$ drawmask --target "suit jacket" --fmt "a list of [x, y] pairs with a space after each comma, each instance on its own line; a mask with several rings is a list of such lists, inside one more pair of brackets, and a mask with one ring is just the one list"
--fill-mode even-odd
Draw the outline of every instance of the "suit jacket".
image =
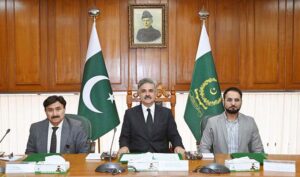
[[[226, 116], [225, 112], [221, 114], [210, 118], [209, 118], [201, 139], [200, 146], [200, 151], [204, 153], [211, 152], [211, 147], [215, 153], [228, 153], [228, 140], [226, 124]], [[238, 133], [238, 152], [264, 152], [262, 143], [257, 126], [253, 118], [240, 113], [239, 112], [238, 119], [239, 126]]]
[[169, 147], [169, 142], [171, 142], [173, 147], [179, 146], [183, 147], [182, 141], [180, 136], [177, 130], [177, 126], [173, 117], [170, 109], [161, 106], [155, 105], [154, 121], [152, 135], [148, 135], [148, 133], [141, 105], [139, 105], [127, 110], [126, 111], [124, 117], [124, 122], [123, 122], [121, 134], [119, 139], [120, 147], [127, 146], [131, 152], [148, 152], [151, 146], [154, 152], [159, 152], [161, 153], [170, 152]]
[[[65, 117], [63, 122], [61, 136], [60, 153], [87, 153], [88, 151], [88, 145], [87, 141], [88, 137], [86, 132], [81, 124], [81, 122], [77, 120], [72, 119]], [[26, 154], [33, 153], [47, 153], [48, 130], [49, 125], [49, 121], [50, 120], [46, 119], [32, 124], [30, 128], [30, 133], [27, 144], [26, 153], [25, 151]]]

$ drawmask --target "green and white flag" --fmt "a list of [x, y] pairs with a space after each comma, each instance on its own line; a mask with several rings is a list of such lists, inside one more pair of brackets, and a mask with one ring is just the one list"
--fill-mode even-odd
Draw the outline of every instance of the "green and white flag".
[[92, 135], [91, 139], [95, 140], [116, 127], [120, 122], [109, 78], [107, 72], [101, 48], [96, 28], [96, 25], [94, 21], [92, 29], [88, 48], [84, 70], [78, 109], [78, 115], [82, 115], [90, 120], [92, 127]]
[[206, 124], [207, 119], [215, 115], [221, 114], [224, 110], [222, 102], [221, 92], [220, 89], [215, 68], [208, 36], [204, 22], [202, 28], [202, 29], [197, 52], [193, 74], [191, 85], [184, 115], [185, 122], [186, 122], [192, 132], [193, 135], [198, 143], [201, 139], [202, 135], [202, 129], [203, 131]]

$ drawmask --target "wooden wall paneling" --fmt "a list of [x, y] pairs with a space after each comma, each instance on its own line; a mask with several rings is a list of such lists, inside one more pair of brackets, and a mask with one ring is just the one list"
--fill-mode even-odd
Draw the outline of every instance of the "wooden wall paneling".
[[129, 57], [128, 59], [129, 54], [129, 50], [128, 45], [129, 47], [128, 28], [128, 3], [127, 1], [119, 0], [119, 4], [120, 10], [119, 14], [120, 22], [120, 45], [121, 65], [121, 84], [119, 85], [118, 86], [113, 84], [113, 89], [116, 90], [125, 91], [128, 89], [130, 80], [129, 67]]
[[177, 16], [176, 12], [177, 6], [177, 2], [175, 1], [169, 1], [168, 6], [168, 44], [167, 42], [169, 53], [169, 76], [169, 88], [175, 87], [176, 83], [176, 69], [177, 65], [176, 60], [176, 53], [172, 51], [176, 51], [177, 47], [176, 40], [176, 22]]
[[286, 56], [286, 60], [287, 64], [286, 69], [286, 88], [289, 90], [299, 90], [300, 88], [300, 1], [298, 0], [294, 0], [296, 1], [287, 1], [287, 15], [286, 20], [287, 18], [286, 33], [286, 42], [287, 40], [286, 49], [287, 53]]
[[42, 25], [41, 18], [41, 2], [38, 0], [27, 1], [25, 0], [17, 0], [13, 1], [8, 1], [8, 17], [7, 21], [9, 22], [7, 25], [8, 29], [8, 33], [7, 35], [10, 40], [9, 40], [7, 45], [9, 46], [8, 50], [9, 68], [9, 92], [24, 92], [45, 91], [47, 82], [46, 77], [47, 72], [46, 67], [46, 58], [42, 58], [41, 49], [44, 41], [41, 41], [41, 23]]
[[161, 0], [160, 4], [166, 4], [166, 10], [165, 8], [166, 17], [165, 21], [166, 25], [166, 29], [165, 29], [167, 32], [165, 37], [167, 46], [166, 48], [161, 48], [160, 53], [161, 62], [161, 66], [162, 66], [160, 71], [161, 77], [159, 82], [168, 89], [170, 90], [172, 87], [172, 85], [170, 83], [170, 64], [169, 51], [170, 51], [168, 47], [168, 41], [169, 35], [168, 37], [169, 27], [169, 18], [175, 18], [173, 17], [169, 17], [169, 5], [168, 0]]
[[246, 29], [243, 23], [245, 19], [245, 5], [243, 0], [229, 0], [225, 1], [216, 0], [212, 1], [209, 1], [208, 10], [210, 14], [209, 19], [209, 23], [208, 27], [209, 31], [209, 36], [213, 55], [220, 85], [223, 90], [230, 86], [239, 86], [240, 88], [243, 74], [242, 71], [242, 63], [243, 57], [242, 53], [244, 49], [245, 44], [245, 35], [242, 31]]
[[200, 31], [202, 24], [198, 14], [200, 10], [200, 2], [192, 0], [178, 0], [176, 6], [176, 47], [174, 51], [169, 52], [176, 52], [175, 58], [176, 70], [174, 74], [176, 79], [175, 83], [175, 90], [187, 90], [189, 89], [192, 78], [193, 71], [198, 44], [200, 35]]
[[82, 65], [86, 54], [87, 48], [86, 39], [87, 35], [80, 35], [83, 33], [87, 34], [86, 21], [86, 16], [82, 16], [86, 13], [87, 15], [86, 6], [86, 1], [80, 0], [71, 1], [63, 0], [57, 0], [53, 1], [48, 1], [48, 6], [49, 10], [48, 13], [49, 23], [48, 27], [49, 41], [49, 64], [50, 68], [49, 75], [51, 86], [49, 87], [49, 91], [79, 91], [80, 89], [82, 73], [83, 66]]
[[284, 87], [284, 70], [285, 66], [284, 59], [284, 49], [281, 47], [284, 46], [284, 38], [281, 37], [284, 32], [285, 27], [284, 14], [284, 3], [279, 0], [274, 0], [262, 1], [256, 0], [258, 1], [248, 1], [249, 9], [249, 21], [247, 30], [248, 34], [247, 38], [248, 40], [249, 52], [247, 60], [249, 60], [249, 66], [248, 70], [249, 78], [247, 85], [247, 89], [255, 90], [259, 89], [280, 90]]
[[[136, 65], [136, 49], [134, 48], [129, 48], [128, 51], [128, 88], [136, 90], [137, 88], [137, 81], [138, 83], [136, 76], [137, 69]], [[129, 4], [134, 4], [135, 2], [135, 0], [129, 0], [128, 3], [127, 8], [126, 6], [127, 11], [127, 16], [129, 14], [129, 7], [128, 9]], [[129, 47], [129, 32], [128, 30], [127, 35], [128, 40], [127, 43], [127, 47]], [[129, 24], [129, 21], [128, 16], [127, 17], [126, 23]]]
[[163, 70], [161, 63], [161, 56], [160, 49], [154, 48], [149, 48], [147, 49], [137, 49], [136, 52], [136, 68], [137, 73], [136, 74], [137, 82], [142, 79], [146, 77], [151, 78], [156, 81], [159, 82], [160, 82], [162, 76], [161, 73], [162, 68]]
[[7, 56], [7, 30], [6, 11], [6, 0], [0, 0], [0, 92], [7, 91], [7, 59], [8, 61]]
[[[124, 71], [126, 66], [127, 66], [122, 59], [122, 54], [120, 49], [121, 47], [121, 40], [124, 35], [128, 35], [127, 29], [128, 25], [127, 26], [128, 21], [125, 15], [122, 14], [120, 10], [126, 10], [119, 5], [127, 6], [128, 5], [119, 1], [121, 0], [100, 1], [96, 1], [96, 7], [100, 8], [101, 12], [100, 16], [97, 20], [97, 28], [104, 57], [106, 66], [113, 89], [118, 90], [126, 90], [127, 82], [124, 77], [125, 73]], [[121, 24], [122, 20], [126, 22], [126, 25], [124, 22]]]

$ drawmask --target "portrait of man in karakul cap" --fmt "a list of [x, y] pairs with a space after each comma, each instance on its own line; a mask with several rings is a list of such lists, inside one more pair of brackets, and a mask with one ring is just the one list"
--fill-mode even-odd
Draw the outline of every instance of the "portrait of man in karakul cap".
[[151, 13], [147, 10], [144, 10], [142, 14], [142, 15], [141, 19], [143, 24], [143, 28], [139, 29], [136, 37], [138, 41], [143, 42], [151, 42], [156, 40], [160, 38], [161, 36], [161, 32], [153, 27], [152, 25], [153, 21], [153, 17]]

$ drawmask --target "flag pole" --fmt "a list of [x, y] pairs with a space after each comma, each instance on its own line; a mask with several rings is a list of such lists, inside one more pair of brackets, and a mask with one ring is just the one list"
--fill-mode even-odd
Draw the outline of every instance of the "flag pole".
[[[89, 16], [93, 18], [93, 22], [95, 23], [96, 22], [96, 18], [100, 15], [100, 10], [97, 8], [91, 8], [88, 12]], [[98, 153], [100, 153], [100, 138], [97, 139], [98, 145]]]
[[203, 6], [199, 13], [200, 19], [201, 20], [202, 20], [204, 24], [209, 15], [209, 12], [205, 10], [205, 9]]
[[[117, 163], [111, 162], [112, 151], [112, 147], [115, 135], [116, 129], [115, 127], [114, 129], [114, 133], [111, 146], [110, 149], [109, 158], [110, 156], [110, 161], [107, 163], [102, 164], [98, 166], [95, 170], [97, 172], [105, 172], [112, 173], [112, 175], [118, 174], [124, 172], [125, 170], [126, 169], [119, 164], [121, 163]], [[94, 25], [96, 23], [96, 19], [100, 14], [100, 10], [96, 8], [93, 8], [88, 11], [89, 16], [93, 18]], [[98, 139], [98, 151], [100, 154], [100, 136]], [[98, 38], [97, 40], [99, 40]], [[103, 77], [102, 75], [101, 77]]]
[[[209, 12], [205, 10], [204, 6], [201, 7], [203, 8], [199, 11], [198, 15], [199, 14], [200, 19], [205, 26], [206, 19], [209, 17]], [[197, 153], [200, 153], [200, 141], [202, 140], [196, 140], [196, 145]]]
[[93, 18], [93, 19], [95, 23], [96, 19], [100, 14], [100, 10], [96, 8], [93, 8], [88, 11], [89, 16]]

